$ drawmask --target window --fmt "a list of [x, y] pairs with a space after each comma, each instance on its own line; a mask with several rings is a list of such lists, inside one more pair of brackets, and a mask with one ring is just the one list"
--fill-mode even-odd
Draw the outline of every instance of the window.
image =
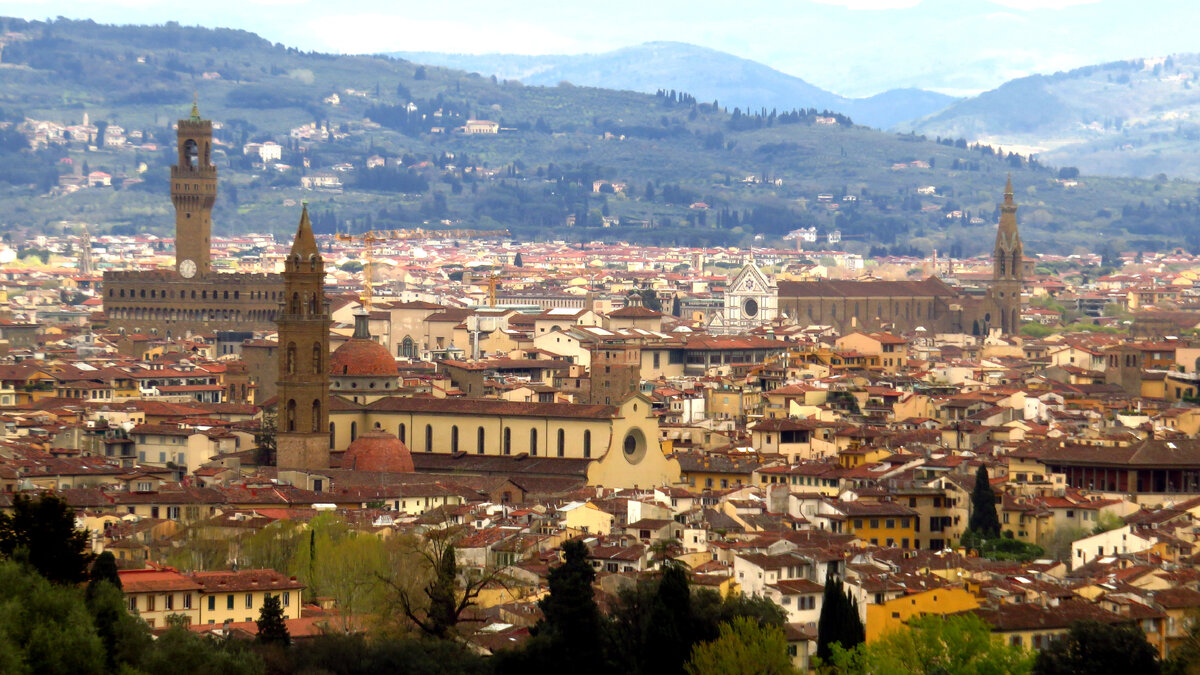
[[227, 594], [227, 610], [234, 610], [234, 594]]
[[885, 524], [886, 522], [886, 528], [891, 529], [895, 527], [895, 520], [893, 519], [886, 519]]
[[459, 448], [459, 431], [457, 425], [453, 425], [451, 431], [451, 452], [454, 453], [458, 452]]
[[531, 455], [536, 456], [538, 447], [538, 438], [536, 429], [530, 429], [530, 439], [529, 446]]
[[565, 457], [565, 430], [561, 428], [557, 430], [557, 457]]
[[137, 612], [137, 596], [132, 596], [128, 598], [128, 610], [131, 612]]
[[282, 606], [286, 607], [290, 606], [290, 592], [284, 591], [282, 594], [282, 598], [281, 602]]
[[207, 608], [209, 612], [215, 611], [216, 602], [215, 604], [215, 596], [208, 596], [208, 606]]
[[870, 528], [874, 529], [878, 529], [879, 527], [879, 519], [870, 519]]
[[245, 593], [245, 608], [249, 609], [253, 609], [253, 594], [249, 593]]
[[503, 446], [502, 450], [504, 455], [508, 455], [511, 454], [511, 428], [506, 427], [503, 431]]
[[155, 601], [156, 599], [154, 595], [146, 595], [146, 608], [148, 612], [155, 611]]
[[425, 452], [432, 452], [432, 425], [427, 424], [425, 428]]
[[485, 440], [485, 433], [484, 429], [481, 425], [477, 430], [477, 454], [484, 454]]
[[591, 430], [585, 430], [584, 435], [583, 450], [583, 454], [584, 458], [591, 458]]

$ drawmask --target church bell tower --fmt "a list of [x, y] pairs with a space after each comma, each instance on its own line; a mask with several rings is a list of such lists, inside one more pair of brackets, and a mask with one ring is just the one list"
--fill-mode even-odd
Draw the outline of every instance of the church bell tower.
[[320, 469], [329, 467], [330, 434], [329, 429], [329, 333], [331, 322], [328, 305], [325, 299], [323, 261], [316, 244], [305, 204], [294, 241], [282, 274], [284, 285], [284, 300], [276, 319], [279, 344], [278, 361], [277, 464], [280, 469]]
[[990, 323], [994, 326], [998, 324], [1003, 334], [1015, 334], [1020, 328], [1021, 294], [1024, 277], [1023, 248], [1018, 229], [1016, 218], [1017, 207], [1014, 202], [1014, 195], [1010, 176], [1005, 187], [1004, 200], [1000, 208], [1000, 217], [993, 256], [993, 275], [990, 293], [993, 307], [999, 316]]
[[212, 122], [201, 118], [195, 101], [189, 118], [179, 120], [177, 127], [177, 163], [171, 167], [171, 196], [176, 212], [176, 270], [185, 278], [202, 277], [208, 274], [211, 268], [210, 240], [211, 232], [211, 214], [217, 194], [217, 170], [211, 159], [212, 137]]

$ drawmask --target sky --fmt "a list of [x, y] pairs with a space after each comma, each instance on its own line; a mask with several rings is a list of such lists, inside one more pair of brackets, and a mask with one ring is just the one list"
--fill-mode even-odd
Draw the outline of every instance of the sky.
[[108, 23], [160, 24], [166, 22], [250, 30], [269, 40], [305, 50], [348, 53], [415, 51], [470, 53], [566, 54], [606, 51], [647, 41], [668, 40], [697, 44], [758, 61], [826, 89], [848, 96], [863, 96], [898, 87], [916, 87], [969, 96], [1026, 74], [1045, 73], [1114, 60], [1200, 51], [1200, 2], [1193, 0], [771, 0], [611, 0], [601, 3], [525, 0], [447, 3], [404, 0], [212, 0], [178, 3], [155, 0], [0, 0], [0, 15], [40, 20], [59, 16]]

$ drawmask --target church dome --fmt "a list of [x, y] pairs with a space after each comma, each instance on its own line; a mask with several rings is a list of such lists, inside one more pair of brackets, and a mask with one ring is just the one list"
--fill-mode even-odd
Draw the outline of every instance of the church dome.
[[352, 470], [391, 473], [410, 473], [415, 470], [411, 454], [407, 446], [394, 435], [380, 430], [373, 430], [363, 434], [350, 444], [342, 457], [341, 468]]
[[395, 360], [383, 346], [369, 339], [352, 338], [337, 348], [330, 357], [330, 375], [335, 376], [384, 376], [397, 377], [399, 372]]
[[364, 376], [397, 377], [399, 373], [395, 360], [385, 347], [372, 340], [368, 328], [368, 316], [365, 311], [355, 314], [355, 331], [351, 339], [339, 346], [330, 357], [330, 375], [335, 376]]

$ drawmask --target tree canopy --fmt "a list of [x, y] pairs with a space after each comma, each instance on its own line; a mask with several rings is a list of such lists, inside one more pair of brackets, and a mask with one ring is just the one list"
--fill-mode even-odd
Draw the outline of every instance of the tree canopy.
[[53, 583], [74, 584], [86, 580], [93, 555], [88, 549], [88, 534], [75, 528], [74, 512], [65, 501], [53, 495], [44, 495], [35, 500], [25, 495], [17, 495], [13, 500], [12, 514], [0, 513], [0, 559], [24, 558], [40, 574]]

